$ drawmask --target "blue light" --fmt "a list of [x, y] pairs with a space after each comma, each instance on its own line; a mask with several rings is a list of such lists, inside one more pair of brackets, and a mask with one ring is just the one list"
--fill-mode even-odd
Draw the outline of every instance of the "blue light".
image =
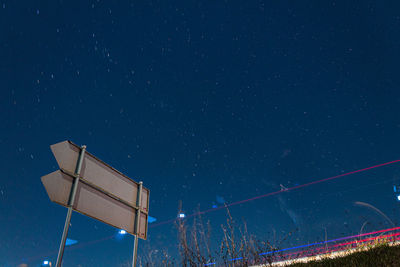
[[151, 223], [155, 222], [156, 220], [156, 218], [149, 216], [148, 217], [148, 222]]
[[66, 242], [66, 246], [70, 246], [78, 243], [78, 241], [76, 240], [71, 239], [67, 238]]

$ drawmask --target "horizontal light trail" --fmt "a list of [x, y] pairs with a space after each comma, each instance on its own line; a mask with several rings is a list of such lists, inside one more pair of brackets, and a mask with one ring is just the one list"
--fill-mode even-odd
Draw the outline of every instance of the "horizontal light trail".
[[[390, 234], [382, 236], [377, 236], [364, 239], [360, 240], [355, 240], [350, 242], [342, 243], [325, 248], [318, 248], [310, 250], [303, 252], [295, 252], [289, 253], [282, 255], [277, 256], [278, 260], [274, 262], [280, 262], [281, 259], [285, 261], [295, 260], [297, 259], [311, 257], [328, 254], [330, 253], [348, 250], [351, 249], [356, 249], [360, 245], [366, 243], [370, 241], [376, 241], [380, 239], [385, 239], [385, 238], [389, 239], [389, 242], [394, 242], [399, 240], [400, 233], [393, 233], [395, 234]], [[352, 244], [356, 244], [356, 246], [348, 247], [344, 247], [350, 245], [354, 245]], [[308, 254], [302, 254], [306, 252]], [[292, 258], [289, 256], [293, 256], [294, 255]]]
[[[321, 254], [332, 252], [332, 250], [328, 250], [328, 249], [342, 247], [347, 245], [364, 243], [366, 242], [384, 238], [391, 237], [399, 236], [400, 234], [400, 233], [393, 233], [395, 234], [391, 234], [380, 236], [376, 236], [360, 240], [355, 240], [348, 242], [336, 244], [326, 248], [322, 247], [317, 248], [302, 252], [293, 252], [285, 254], [279, 257], [283, 257], [291, 255], [297, 255], [297, 258], [299, 255], [304, 256], [314, 256], [318, 254], [313, 254], [312, 251], [323, 251], [318, 253]], [[301, 255], [301, 254], [303, 253], [307, 253], [309, 254]]]
[[[325, 249], [326, 250], [319, 254], [323, 254], [343, 250], [341, 249], [334, 250], [334, 248], [342, 247], [348, 245], [359, 243], [364, 243], [369, 241], [391, 237], [399, 236], [400, 233], [387, 234], [389, 235], [371, 237], [360, 240], [355, 240], [348, 242], [333, 245], [327, 248], [317, 248], [302, 252], [295, 252], [289, 253], [282, 255], [277, 256], [278, 258], [283, 259], [288, 256], [293, 255], [297, 256], [294, 258], [303, 257], [315, 256], [319, 253], [313, 254], [313, 251], [316, 251]], [[373, 235], [382, 233], [386, 232], [390, 232], [400, 230], [400, 227], [393, 227], [395, 228], [390, 228], [376, 231], [367, 233], [349, 236], [339, 238], [310, 244], [293, 247], [262, 253], [259, 254], [260, 256], [274, 254], [285, 251], [308, 247], [330, 243], [338, 241], [352, 239], [369, 235]], [[231, 259], [228, 261], [235, 261], [243, 259], [243, 257], [239, 257], [237, 258]], [[204, 265], [207, 266], [215, 265], [217, 263], [213, 262]], [[303, 255], [302, 253], [308, 253]]]
[[264, 255], [269, 254], [286, 251], [296, 249], [308, 247], [317, 245], [321, 245], [338, 241], [360, 237], [364, 236], [377, 234], [387, 232], [393, 231], [400, 230], [400, 227], [393, 227], [395, 228], [390, 228], [376, 231], [362, 234], [355, 235], [333, 239], [325, 241], [313, 243], [305, 245], [298, 246], [279, 250], [262, 253], [259, 255]]

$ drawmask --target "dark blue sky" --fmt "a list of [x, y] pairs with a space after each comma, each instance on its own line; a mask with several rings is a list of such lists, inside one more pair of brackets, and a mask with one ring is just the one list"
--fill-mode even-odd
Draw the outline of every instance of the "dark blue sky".
[[[280, 190], [280, 183], [288, 187], [400, 158], [400, 92], [399, 88], [400, 34], [400, 2], [394, 1], [224, 1], [120, 1], [114, 3], [101, 1], [0, 1], [0, 142], [2, 149], [0, 156], [0, 266], [13, 266], [24, 262], [36, 267], [43, 258], [55, 260], [67, 209], [50, 202], [39, 178], [58, 168], [49, 148], [51, 144], [68, 139], [78, 144], [86, 144], [90, 152], [134, 179], [141, 180], [151, 191], [150, 214], [160, 222], [176, 217], [180, 199], [186, 213], [212, 208], [222, 198], [229, 203]], [[389, 223], [369, 209], [353, 205], [355, 201], [366, 202], [380, 209], [394, 221], [399, 219], [398, 204], [394, 199], [392, 185], [400, 181], [399, 165], [392, 165], [329, 182], [232, 207], [233, 217], [248, 221], [249, 230], [263, 238], [274, 230], [278, 234], [298, 228], [300, 232], [289, 242], [301, 244], [321, 239], [326, 227], [330, 238], [358, 232], [365, 219], [370, 221], [369, 230], [385, 228]], [[115, 229], [74, 213], [69, 237], [79, 240], [83, 247], [65, 251], [65, 266], [122, 266], [131, 259], [132, 239], [97, 241], [114, 233]], [[141, 248], [172, 248], [176, 237], [172, 223], [149, 229], [149, 240], [140, 242]], [[215, 233], [225, 215], [223, 210], [207, 213], [206, 218], [216, 225]]]

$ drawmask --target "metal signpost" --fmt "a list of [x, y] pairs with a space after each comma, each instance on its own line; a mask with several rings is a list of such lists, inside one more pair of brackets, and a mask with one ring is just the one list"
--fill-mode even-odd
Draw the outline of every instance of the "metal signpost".
[[149, 198], [150, 191], [142, 185], [142, 182], [137, 183], [86, 151], [86, 146], [80, 147], [69, 141], [64, 141], [51, 146], [51, 149], [61, 169], [40, 178], [51, 200], [68, 208], [64, 229], [58, 254], [56, 266], [61, 266], [64, 249], [68, 233], [72, 212], [73, 210], [115, 227], [122, 229], [131, 234], [135, 237], [133, 256], [133, 267], [136, 267], [137, 255], [138, 238], [147, 239], [147, 233]]
[[79, 155], [76, 165], [76, 166], [72, 188], [70, 192], [68, 203], [68, 209], [67, 216], [65, 222], [62, 238], [57, 258], [56, 267], [62, 266], [61, 265], [62, 259], [64, 251], [66, 239], [67, 239], [68, 232], [72, 214], [72, 206], [74, 202], [76, 194], [82, 164], [86, 149], [86, 146], [82, 146]]
[[[137, 209], [136, 211], [135, 224], [135, 228], [134, 233], [135, 231], [134, 240], [134, 246], [133, 257], [133, 261], [132, 266], [135, 267], [136, 267], [137, 257], [138, 238], [137, 234], [139, 229], [139, 223], [140, 213], [140, 209]], [[141, 202], [142, 185], [144, 183], [140, 182], [139, 183], [139, 187], [137, 197], [137, 202], [136, 200], [137, 206], [140, 206]]]

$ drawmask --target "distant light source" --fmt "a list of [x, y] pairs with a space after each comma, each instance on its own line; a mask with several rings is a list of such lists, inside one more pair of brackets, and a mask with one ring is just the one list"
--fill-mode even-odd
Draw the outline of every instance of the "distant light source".
[[76, 240], [71, 239], [67, 238], [66, 242], [66, 246], [70, 246], [78, 243], [78, 241]]
[[398, 196], [396, 197], [399, 202], [400, 200], [400, 195], [396, 195]]
[[49, 265], [49, 261], [48, 260], [44, 260], [43, 263], [43, 265]]
[[121, 231], [120, 229], [118, 233], [122, 235], [125, 235], [126, 233], [126, 231], [121, 229]]
[[148, 223], [152, 223], [156, 221], [157, 219], [153, 217], [149, 216], [148, 217]]
[[180, 213], [179, 216], [179, 218], [185, 218], [185, 214], [184, 213]]

